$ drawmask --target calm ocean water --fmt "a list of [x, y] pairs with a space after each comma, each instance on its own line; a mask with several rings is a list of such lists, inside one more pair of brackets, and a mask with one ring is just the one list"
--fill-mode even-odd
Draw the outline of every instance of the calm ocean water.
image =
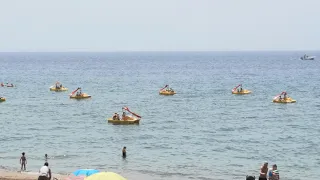
[[[25, 151], [28, 161], [27, 168], [31, 171], [36, 171], [43, 165], [45, 152], [52, 158], [48, 161], [55, 173], [68, 173], [80, 168], [92, 168], [119, 173], [133, 180], [143, 179], [156, 180], [198, 179], [207, 180], [245, 179], [246, 175], [258, 175], [260, 166], [266, 159], [270, 164], [277, 163], [282, 180], [314, 180], [320, 176], [320, 125], [319, 121], [320, 111], [320, 76], [320, 52], [311, 52], [319, 58], [314, 61], [302, 61], [298, 59], [305, 52], [205, 52], [139, 53], [0, 53], [0, 81], [16, 84], [15, 88], [0, 88], [0, 96], [5, 96], [8, 100], [0, 104], [0, 167], [18, 170], [20, 154]], [[106, 118], [111, 117], [114, 112], [121, 112], [121, 108], [125, 105], [143, 117], [139, 126], [117, 126], [106, 123]], [[273, 97], [285, 89], [291, 97], [297, 100], [297, 104], [275, 104], [271, 102]], [[82, 87], [83, 91], [91, 95], [93, 99], [77, 101], [69, 98], [68, 94], [78, 87]], [[241, 82], [245, 88], [252, 90], [253, 94], [245, 96], [236, 96], [231, 94], [231, 89]], [[160, 96], [157, 91], [168, 83], [178, 93], [170, 97]], [[68, 92], [50, 92], [48, 88], [58, 80], [69, 88]], [[127, 147], [128, 156], [125, 161], [121, 156], [121, 150], [123, 146]]]

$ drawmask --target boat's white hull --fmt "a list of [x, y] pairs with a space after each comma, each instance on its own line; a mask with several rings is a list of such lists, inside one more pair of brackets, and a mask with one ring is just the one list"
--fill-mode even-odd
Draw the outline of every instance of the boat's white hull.
[[315, 56], [310, 56], [312, 57], [302, 57], [299, 59], [304, 60], [314, 60], [315, 58]]

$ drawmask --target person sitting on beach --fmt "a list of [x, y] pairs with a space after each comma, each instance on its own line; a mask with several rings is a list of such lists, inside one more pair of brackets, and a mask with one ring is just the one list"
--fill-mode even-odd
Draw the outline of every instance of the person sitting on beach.
[[260, 171], [259, 180], [267, 180], [268, 166], [268, 162], [263, 162], [265, 163], [261, 166]]
[[25, 156], [25, 153], [23, 152], [21, 157], [20, 160], [21, 167], [21, 171], [24, 171], [22, 170], [26, 171], [26, 168], [27, 160]]
[[126, 147], [123, 147], [122, 152], [123, 159], [124, 158], [126, 158]]
[[49, 165], [47, 161], [46, 163], [45, 161], [44, 166], [41, 167], [39, 171], [39, 175], [38, 180], [51, 180], [51, 171], [49, 167], [48, 167]]

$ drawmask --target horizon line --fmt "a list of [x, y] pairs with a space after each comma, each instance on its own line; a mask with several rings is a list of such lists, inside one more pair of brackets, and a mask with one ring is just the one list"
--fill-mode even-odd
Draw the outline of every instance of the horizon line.
[[142, 53], [147, 52], [145, 53], [151, 52], [149, 53], [158, 52], [169, 52], [167, 53], [173, 52], [171, 53], [178, 52], [311, 52], [320, 51], [320, 50], [121, 50], [118, 51], [0, 51], [0, 53]]

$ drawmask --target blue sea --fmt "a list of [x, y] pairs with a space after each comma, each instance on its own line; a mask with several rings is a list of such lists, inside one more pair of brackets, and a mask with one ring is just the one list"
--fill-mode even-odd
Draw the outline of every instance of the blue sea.
[[[50, 166], [53, 172], [64, 174], [82, 168], [91, 168], [119, 173], [131, 180], [147, 179], [152, 180], [236, 180], [245, 179], [246, 175], [259, 175], [259, 169], [264, 161], [269, 161], [269, 167], [276, 162], [282, 180], [314, 180], [320, 176], [320, 98], [320, 52], [306, 52], [317, 57], [315, 61], [303, 61], [299, 59], [305, 52], [131, 52], [97, 53], [0, 53], [0, 81], [12, 83], [17, 86], [13, 88], [0, 87], [0, 96], [4, 96], [8, 101], [0, 103], [0, 167], [16, 171], [20, 169], [19, 160], [21, 153], [25, 151], [28, 162], [26, 170], [36, 172], [44, 164], [44, 154], [48, 154]], [[124, 126], [108, 124], [106, 120], [116, 112], [121, 113], [122, 106], [126, 106], [143, 117], [139, 125]], [[287, 91], [288, 95], [298, 102], [293, 104], [272, 104], [272, 98], [283, 91]], [[69, 99], [68, 93], [80, 86], [83, 92], [93, 95], [91, 99], [81, 100]], [[231, 95], [231, 89], [241, 83], [245, 89], [253, 90], [252, 94], [243, 96]], [[173, 96], [160, 96], [157, 91], [168, 83], [178, 93]], [[56, 81], [60, 81], [65, 87], [69, 88], [69, 92], [53, 92], [48, 90]], [[121, 153], [123, 146], [127, 146], [127, 158], [123, 160]]]

